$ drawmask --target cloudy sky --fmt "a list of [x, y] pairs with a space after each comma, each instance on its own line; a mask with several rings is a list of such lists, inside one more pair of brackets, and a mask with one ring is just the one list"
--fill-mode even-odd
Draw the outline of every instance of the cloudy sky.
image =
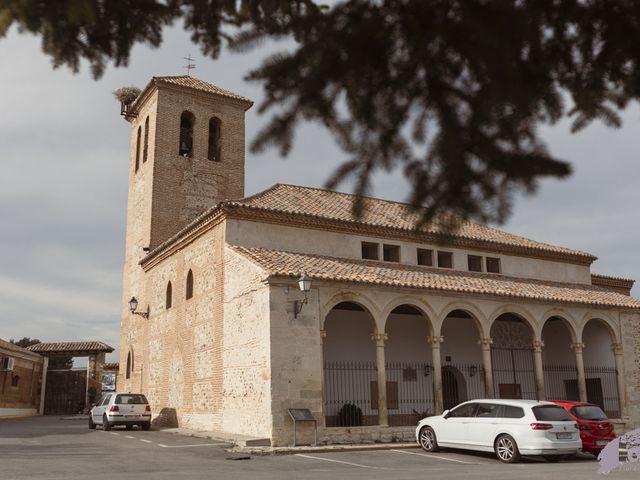
[[[112, 96], [113, 89], [127, 84], [143, 88], [153, 75], [184, 75], [184, 57], [190, 53], [196, 60], [195, 76], [248, 97], [259, 103], [262, 96], [260, 85], [246, 83], [242, 77], [265, 56], [265, 49], [245, 54], [225, 54], [218, 60], [205, 59], [180, 28], [165, 31], [165, 40], [159, 50], [136, 46], [128, 68], [109, 68], [101, 80], [93, 81], [86, 66], [76, 75], [64, 67], [53, 71], [50, 59], [41, 53], [39, 38], [13, 31], [0, 41], [0, 155], [2, 171], [0, 183], [0, 339], [32, 337], [45, 341], [101, 340], [117, 348], [123, 258], [130, 126], [119, 115], [119, 105]], [[593, 272], [640, 279], [638, 206], [640, 193], [637, 182], [640, 109], [635, 104], [624, 113], [624, 127], [613, 131], [597, 123], [576, 135], [570, 134], [567, 122], [542, 129], [552, 152], [572, 163], [575, 172], [569, 180], [544, 182], [535, 197], [518, 197], [511, 220], [500, 228], [531, 238], [592, 253], [599, 257]], [[246, 194], [252, 194], [278, 182], [320, 187], [344, 157], [328, 135], [318, 127], [307, 126], [300, 130], [291, 156], [282, 160], [275, 151], [247, 155]], [[407, 186], [399, 174], [378, 175], [374, 193], [378, 197], [396, 200], [406, 199]], [[251, 139], [265, 121], [253, 107], [247, 114], [247, 139]], [[117, 350], [107, 359], [117, 362]], [[638, 286], [633, 293], [640, 296]]]

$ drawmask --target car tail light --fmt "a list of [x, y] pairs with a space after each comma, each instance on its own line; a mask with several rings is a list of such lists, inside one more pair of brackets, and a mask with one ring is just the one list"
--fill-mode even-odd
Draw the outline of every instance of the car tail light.
[[119, 407], [116, 405], [114, 405], [109, 408], [109, 412], [119, 412]]
[[544, 423], [531, 423], [530, 425], [533, 430], [548, 430], [553, 428], [553, 426], [552, 424]]
[[591, 430], [591, 425], [587, 424], [579, 423], [577, 426], [579, 430]]
[[148, 404], [145, 408], [145, 412], [151, 412], [151, 408]]

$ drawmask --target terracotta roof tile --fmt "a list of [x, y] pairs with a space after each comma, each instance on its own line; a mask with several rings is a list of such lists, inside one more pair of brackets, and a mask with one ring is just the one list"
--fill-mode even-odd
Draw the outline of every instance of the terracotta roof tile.
[[270, 276], [292, 277], [296, 278], [305, 273], [313, 279], [343, 282], [352, 282], [393, 287], [424, 289], [446, 292], [501, 296], [536, 301], [584, 304], [596, 306], [640, 309], [640, 300], [615, 292], [591, 285], [559, 283], [516, 278], [499, 275], [473, 273], [391, 263], [349, 259], [235, 246], [229, 247], [262, 268]]
[[153, 77], [153, 82], [170, 84], [215, 94], [225, 97], [237, 100], [253, 105], [253, 102], [247, 98], [204, 81], [187, 75], [180, 76], [169, 76]]
[[[412, 210], [408, 204], [377, 199], [368, 197], [364, 198], [364, 212], [362, 218], [356, 221], [352, 216], [353, 206], [357, 197], [351, 194], [341, 193], [321, 189], [281, 184], [277, 184], [267, 190], [241, 200], [224, 202], [228, 205], [237, 205], [261, 210], [314, 217], [405, 231], [415, 231], [414, 226], [424, 212], [424, 209]], [[443, 217], [422, 228], [419, 232], [438, 235], [448, 235], [445, 225], [446, 218], [459, 220], [459, 229], [452, 235], [456, 238], [466, 239], [490, 244], [517, 247], [533, 251], [567, 255], [592, 261], [597, 258], [591, 254], [532, 240], [480, 224], [460, 219], [454, 216]]]
[[39, 353], [67, 353], [83, 351], [98, 353], [96, 352], [105, 352], [109, 353], [114, 351], [114, 348], [102, 342], [96, 341], [89, 341], [85, 342], [45, 342], [36, 344], [28, 347], [28, 350]]

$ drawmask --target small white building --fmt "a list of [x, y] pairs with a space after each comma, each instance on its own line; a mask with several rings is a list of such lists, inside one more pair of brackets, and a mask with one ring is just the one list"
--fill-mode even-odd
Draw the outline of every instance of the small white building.
[[[143, 391], [149, 398], [160, 422], [170, 419], [185, 427], [226, 431], [269, 439], [273, 445], [291, 444], [293, 431], [287, 408], [308, 408], [318, 421], [319, 442], [408, 439], [418, 418], [471, 398], [586, 399], [602, 406], [619, 427], [640, 426], [640, 369], [636, 361], [640, 345], [640, 301], [629, 296], [634, 281], [592, 274], [590, 267], [596, 256], [535, 241], [463, 220], [453, 232], [444, 218], [418, 230], [413, 229], [420, 212], [411, 212], [404, 204], [368, 198], [362, 218], [352, 219], [354, 196], [318, 189], [279, 184], [250, 197], [244, 198], [244, 113], [252, 102], [193, 77], [155, 77], [136, 100], [124, 110], [132, 128], [126, 246], [122, 311], [119, 389]], [[305, 273], [312, 281], [311, 291], [302, 294], [296, 282]], [[130, 298], [137, 299], [137, 311], [130, 312]]]

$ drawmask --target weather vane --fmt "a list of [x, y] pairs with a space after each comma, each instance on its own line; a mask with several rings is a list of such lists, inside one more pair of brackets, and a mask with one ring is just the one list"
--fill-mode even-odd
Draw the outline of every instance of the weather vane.
[[190, 70], [196, 68], [196, 64], [191, 62], [195, 61], [194, 60], [189, 54], [188, 57], [183, 57], [186, 61], [187, 59], [187, 65], [183, 67], [187, 69], [187, 75], [190, 76]]

